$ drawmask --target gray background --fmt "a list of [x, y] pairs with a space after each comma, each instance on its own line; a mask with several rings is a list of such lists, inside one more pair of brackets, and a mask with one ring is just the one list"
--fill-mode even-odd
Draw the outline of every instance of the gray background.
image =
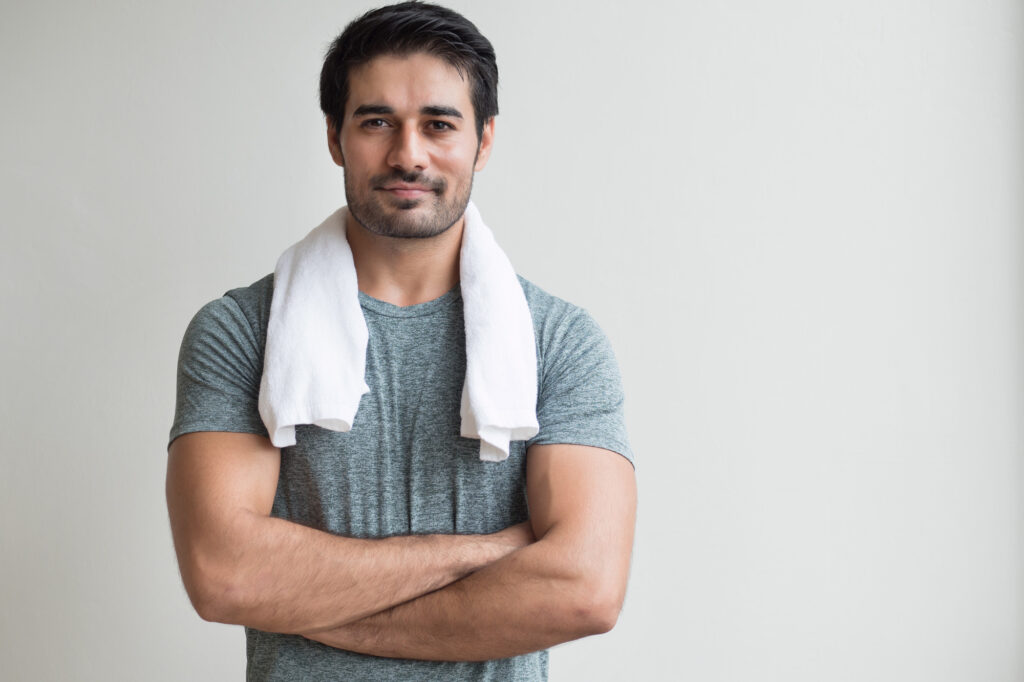
[[[633, 575], [625, 609], [615, 631], [553, 650], [554, 680], [1014, 681], [1024, 679], [1024, 486], [1022, 273], [1024, 208], [1024, 8], [1020, 2], [873, 0], [856, 2], [455, 2], [495, 43], [503, 76], [496, 153], [476, 184], [475, 200], [521, 274], [590, 310], [610, 335], [622, 367], [641, 495]], [[173, 412], [175, 357], [186, 323], [203, 303], [271, 271], [278, 255], [342, 203], [341, 175], [329, 159], [315, 94], [322, 51], [346, 22], [375, 2], [69, 2], [3, 4], [0, 25], [0, 218], [3, 224], [0, 439], [0, 667], [11, 680], [216, 680], [241, 678], [244, 662], [242, 629], [203, 622], [192, 612], [176, 572], [163, 495], [166, 436]]]

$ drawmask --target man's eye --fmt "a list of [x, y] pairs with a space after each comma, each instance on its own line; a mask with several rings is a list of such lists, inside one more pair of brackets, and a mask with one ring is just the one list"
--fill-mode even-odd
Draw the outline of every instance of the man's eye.
[[377, 118], [378, 119], [368, 119], [363, 121], [362, 127], [367, 128], [382, 128], [386, 126], [387, 122], [386, 120]]
[[455, 128], [450, 123], [443, 121], [431, 121], [427, 126], [433, 131], [441, 131], [454, 130]]

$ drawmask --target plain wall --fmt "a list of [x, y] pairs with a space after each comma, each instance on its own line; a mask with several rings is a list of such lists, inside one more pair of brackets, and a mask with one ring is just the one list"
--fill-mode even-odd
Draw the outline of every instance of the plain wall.
[[[641, 492], [631, 591], [613, 632], [552, 650], [552, 680], [1013, 682], [1024, 679], [1024, 364], [1024, 233], [1024, 8], [1020, 2], [967, 0], [830, 2], [455, 2], [495, 43], [502, 72], [496, 152], [476, 183], [475, 200], [521, 275], [592, 312], [613, 341], [622, 369]], [[0, 333], [0, 668], [9, 680], [224, 680], [244, 675], [243, 629], [203, 622], [191, 609], [177, 574], [163, 492], [166, 440], [173, 413], [176, 353], [187, 322], [203, 303], [270, 273], [278, 255], [343, 202], [342, 176], [328, 156], [315, 88], [325, 46], [368, 2], [70, 2], [3, 3], [0, 25], [0, 199], [3, 324]]]

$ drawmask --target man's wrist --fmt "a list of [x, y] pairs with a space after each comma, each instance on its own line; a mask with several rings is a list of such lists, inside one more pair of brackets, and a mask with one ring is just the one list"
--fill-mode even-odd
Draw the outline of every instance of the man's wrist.
[[451, 552], [457, 557], [456, 570], [460, 578], [493, 563], [530, 544], [534, 539], [528, 522], [514, 525], [494, 533], [474, 535], [440, 535], [430, 536], [434, 541], [439, 543], [439, 551]]

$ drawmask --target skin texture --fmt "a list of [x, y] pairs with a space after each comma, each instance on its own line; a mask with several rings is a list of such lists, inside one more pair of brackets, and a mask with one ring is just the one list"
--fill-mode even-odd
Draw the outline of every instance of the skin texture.
[[[527, 453], [527, 490], [531, 521], [491, 535], [440, 535], [366, 540], [340, 537], [269, 516], [278, 480], [281, 453], [266, 438], [245, 434], [207, 432], [182, 435], [169, 448], [167, 498], [176, 550], [186, 590], [202, 618], [278, 632], [299, 633], [324, 644], [375, 655], [441, 660], [483, 660], [520, 654], [612, 628], [625, 595], [635, 519], [636, 491], [632, 465], [618, 454], [598, 448], [569, 444], [532, 446]], [[332, 159], [345, 169], [345, 188], [351, 210], [347, 230], [361, 292], [402, 307], [434, 299], [457, 284], [463, 213], [475, 173], [485, 166], [494, 140], [494, 120], [487, 121], [477, 139], [468, 84], [451, 66], [432, 56], [418, 54], [405, 57], [381, 56], [350, 73], [350, 93], [343, 122], [328, 121], [327, 136]]]
[[345, 192], [351, 214], [360, 225], [376, 234], [394, 237], [432, 237], [450, 228], [460, 220], [470, 196], [474, 171], [482, 170], [489, 155], [491, 135], [481, 136], [479, 150], [473, 122], [473, 111], [466, 84], [456, 69], [437, 57], [418, 54], [407, 57], [382, 56], [352, 70], [350, 77], [350, 92], [334, 160], [345, 168]]
[[592, 634], [605, 633], [614, 626], [625, 595], [635, 520], [636, 490], [632, 464], [618, 454], [598, 448], [562, 444], [532, 446], [528, 452], [528, 494], [532, 526], [537, 541], [440, 590], [346, 626], [306, 636], [329, 645], [371, 655], [432, 660], [485, 660], [527, 653]]
[[524, 523], [491, 535], [431, 535], [370, 540], [341, 537], [269, 516], [279, 477], [280, 452], [266, 437], [241, 433], [195, 432], [179, 437], [170, 445], [166, 489], [173, 538], [185, 587], [198, 613], [206, 620], [241, 624], [269, 631], [292, 633], [316, 631], [348, 623], [443, 586], [533, 541], [531, 529]]
[[[334, 162], [345, 169], [345, 189], [349, 207], [347, 235], [353, 253], [360, 289], [375, 298], [403, 306], [432, 300], [450, 290], [459, 279], [458, 261], [463, 225], [462, 215], [469, 198], [474, 172], [483, 170], [489, 158], [494, 136], [494, 119], [487, 121], [478, 140], [468, 82], [451, 65], [431, 55], [415, 54], [407, 57], [381, 56], [351, 71], [344, 121], [328, 121], [328, 145]], [[430, 187], [430, 191], [410, 194], [399, 189], [408, 185]]]

